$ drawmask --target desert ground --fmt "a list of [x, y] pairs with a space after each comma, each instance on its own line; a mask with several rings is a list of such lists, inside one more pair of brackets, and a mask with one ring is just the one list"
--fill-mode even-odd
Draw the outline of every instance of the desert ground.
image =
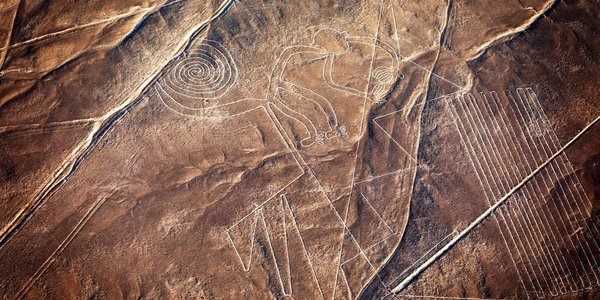
[[593, 299], [600, 297], [600, 33], [600, 1], [580, 1], [536, 0], [355, 0], [351, 1], [171, 0], [74, 1], [6, 0], [0, 2], [0, 299]]

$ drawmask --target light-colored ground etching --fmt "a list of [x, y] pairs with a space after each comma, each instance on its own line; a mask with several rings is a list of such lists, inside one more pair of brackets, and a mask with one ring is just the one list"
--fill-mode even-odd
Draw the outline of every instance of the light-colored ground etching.
[[[258, 237], [260, 230], [264, 236], [268, 250], [267, 254], [272, 261], [280, 288], [282, 296], [290, 296], [294, 295], [293, 289], [294, 283], [292, 277], [293, 272], [303, 272], [307, 270], [297, 270], [291, 266], [298, 266], [298, 262], [291, 261], [290, 256], [291, 251], [297, 260], [299, 252], [302, 255], [300, 259], [306, 260], [309, 272], [314, 282], [314, 288], [318, 291], [318, 295], [324, 297], [323, 291], [320, 286], [319, 281], [315, 273], [315, 269], [292, 209], [285, 194], [281, 194], [278, 200], [273, 202], [275, 206], [270, 209], [269, 213], [279, 213], [275, 218], [269, 218], [270, 223], [268, 226], [263, 207], [259, 208], [253, 213], [254, 219], [247, 220], [253, 223], [250, 234], [236, 233], [244, 220], [228, 228], [226, 232], [228, 238], [245, 272], [251, 271], [251, 267], [256, 256], [254, 252], [255, 248], [259, 247]], [[301, 250], [295, 249], [290, 249], [290, 239], [298, 239]], [[277, 262], [276, 247], [285, 249], [281, 252], [280, 262]], [[309, 291], [303, 290], [298, 293], [298, 295], [306, 295]], [[274, 240], [283, 242], [282, 245], [274, 245]], [[278, 237], [273, 235], [274, 232], [283, 235]], [[269, 228], [281, 226], [280, 230]], [[240, 239], [234, 239], [235, 234], [239, 235]], [[294, 274], [294, 278], [297, 278], [298, 274]]]
[[[400, 34], [396, 18], [404, 3], [381, 0], [371, 14], [376, 23], [357, 30], [332, 24], [300, 31], [306, 35], [273, 48], [273, 58], [255, 87], [245, 86], [244, 62], [235, 60], [250, 51], [207, 29], [199, 33], [147, 86], [133, 117], [128, 110], [117, 118], [129, 117], [127, 125], [113, 130], [115, 135], [92, 154], [76, 162], [85, 172], [73, 175], [75, 183], [52, 190], [38, 213], [28, 216], [25, 225], [0, 246], [0, 265], [14, 274], [15, 282], [0, 279], [0, 288], [14, 290], [14, 298], [23, 298], [40, 283], [68, 248], [106, 207], [106, 216], [118, 210], [105, 203], [116, 206], [128, 201], [130, 184], [141, 190], [130, 196], [147, 202], [118, 211], [131, 216], [119, 216], [101, 226], [123, 225], [122, 241], [143, 244], [136, 239], [143, 236], [153, 243], [149, 251], [163, 252], [171, 241], [183, 242], [178, 246], [188, 253], [194, 234], [209, 249], [191, 260], [203, 260], [189, 269], [209, 267], [237, 278], [224, 284], [267, 282], [257, 294], [286, 299], [355, 299], [373, 282], [379, 282], [387, 299], [426, 298], [449, 299], [480, 299], [401, 294], [413, 280], [488, 217], [492, 215], [526, 296], [542, 298], [574, 293], [600, 286], [600, 230], [590, 220], [593, 208], [568, 156], [560, 142], [533, 88], [520, 88], [513, 91], [470, 94], [462, 86], [435, 73], [442, 49], [452, 1], [447, 2], [446, 18], [438, 28], [439, 50], [424, 51]], [[448, 222], [470, 223], [464, 228], [430, 226], [432, 238], [404, 240], [410, 217], [418, 171], [432, 166], [423, 163], [421, 143], [424, 107], [444, 100], [468, 162], [489, 206], [473, 221], [461, 216]], [[406, 259], [396, 273], [381, 275], [383, 269], [399, 252], [399, 245], [415, 243], [416, 254]], [[90, 123], [97, 126], [105, 120], [93, 118], [47, 124], [39, 128]], [[125, 226], [136, 212], [147, 210], [140, 232]], [[130, 140], [120, 138], [139, 122], [150, 129], [135, 129]], [[93, 228], [86, 239], [117, 231]], [[93, 167], [99, 168], [107, 178], [89, 178]], [[186, 141], [175, 146], [167, 142], [171, 134]], [[156, 115], [175, 121], [162, 127]], [[11, 47], [8, 43], [0, 51], [34, 42], [27, 40]], [[101, 165], [107, 158], [121, 170]], [[0, 134], [16, 129], [9, 126], [0, 128]], [[212, 259], [213, 252], [221, 251], [222, 257]], [[44, 234], [49, 242], [35, 239]], [[239, 296], [252, 289], [240, 288]], [[137, 142], [142, 142], [140, 148], [130, 149]], [[400, 53], [410, 47], [410, 56]], [[159, 232], [145, 236], [144, 230]], [[179, 233], [190, 234], [178, 240]], [[166, 198], [173, 202], [156, 203]], [[170, 180], [168, 188], [160, 184]]]
[[[426, 75], [446, 80], [398, 53], [399, 37], [396, 31], [391, 34], [391, 43], [384, 42], [380, 36], [380, 28], [376, 29], [375, 37], [353, 37], [344, 32], [325, 27], [314, 34], [311, 45], [286, 47], [281, 53], [272, 69], [266, 101], [266, 106], [282, 134], [291, 144], [295, 144], [298, 159], [316, 183], [335, 213], [332, 217], [342, 228], [339, 244], [338, 267], [328, 280], [333, 280], [333, 293], [322, 287], [329, 285], [317, 276], [313, 276], [320, 298], [355, 297], [371, 276], [375, 276], [384, 259], [394, 249], [388, 248], [397, 242], [402, 235], [405, 226], [400, 219], [382, 215], [381, 210], [386, 204], [381, 200], [398, 201], [410, 196], [405, 190], [409, 182], [399, 184], [398, 190], [403, 190], [404, 195], [400, 197], [381, 197], [380, 193], [385, 193], [385, 187], [380, 185], [383, 180], [397, 176], [409, 179], [417, 167], [414, 145], [414, 131], [406, 131], [410, 136], [398, 136], [398, 128], [408, 128], [415, 125], [409, 123], [410, 107], [374, 116], [364, 122], [367, 106], [386, 104], [390, 88], [407, 77], [401, 70], [401, 64], [409, 65]], [[363, 124], [350, 126], [340, 123], [334, 102], [325, 97], [325, 93], [332, 96], [336, 93], [363, 101], [361, 121], [382, 135], [382, 140], [397, 152], [402, 162], [397, 166], [384, 168], [365, 177], [356, 174], [351, 180], [346, 196], [348, 201], [340, 210], [324, 186], [328, 179], [326, 175], [312, 168], [307, 161], [310, 157], [309, 146], [333, 147], [326, 142], [334, 138], [349, 139], [362, 135], [354, 130], [364, 130]], [[275, 276], [280, 284], [282, 295], [303, 295], [299, 290], [290, 291], [294, 283], [286, 281], [285, 270], [293, 269], [289, 260], [278, 258], [271, 244], [271, 234], [266, 225], [260, 227], [265, 213], [278, 197], [273, 197], [264, 202], [255, 205], [254, 209], [229, 228], [226, 233], [240, 262], [242, 271], [251, 272], [251, 264], [256, 255], [254, 251], [260, 231], [265, 232], [268, 249], [264, 258], [275, 266]], [[313, 79], [330, 89], [321, 94], [299, 78], [296, 66], [322, 61], [322, 73], [317, 73]], [[290, 120], [296, 121], [306, 131], [305, 138], [293, 136], [298, 132], [289, 129], [289, 125], [283, 125]], [[355, 199], [357, 205], [363, 207], [357, 219], [349, 220], [350, 199]], [[303, 252], [312, 270], [311, 253], [306, 248], [302, 234], [298, 231], [303, 247], [291, 252]], [[336, 66], [341, 65], [348, 69], [348, 63], [364, 73], [349, 74], [336, 71]], [[379, 13], [378, 25], [383, 27], [382, 15], [394, 10], [382, 3]], [[386, 25], [395, 30], [395, 17], [392, 13]], [[358, 278], [348, 274], [350, 269], [364, 271]], [[356, 55], [371, 50], [370, 55], [365, 58]], [[354, 174], [359, 157], [355, 149]], [[280, 232], [286, 241], [286, 254], [289, 234]], [[245, 222], [246, 233], [236, 229]], [[424, 255], [435, 250], [450, 234]], [[232, 232], [242, 236], [233, 241]], [[361, 63], [366, 60], [366, 68], [361, 69]], [[377, 205], [371, 202], [375, 199], [380, 200]], [[352, 225], [361, 222], [366, 224], [358, 226]], [[261, 101], [246, 99], [236, 103], [247, 101]], [[226, 108], [228, 112], [237, 111]], [[455, 88], [459, 86], [450, 82]]]
[[[8, 126], [0, 128], [0, 155], [7, 159], [12, 156], [17, 157], [21, 156], [24, 162], [34, 159], [32, 153], [36, 153], [35, 147], [39, 144], [44, 145], [45, 156], [41, 159], [51, 160], [50, 155], [67, 161], [76, 155], [80, 147], [66, 142], [54, 142], [61, 143], [60, 148], [50, 142], [53, 136], [65, 138], [79, 135], [84, 141], [88, 132], [80, 133], [81, 129], [91, 129], [98, 124], [96, 119], [88, 119], [64, 122], [56, 122], [45, 124], [34, 124], [23, 126]], [[3, 181], [10, 178], [2, 178], [0, 190], [6, 200], [10, 199], [9, 203], [5, 203], [0, 216], [0, 242], [5, 244], [10, 238], [12, 233], [29, 214], [33, 213], [41, 203], [40, 198], [52, 191], [52, 184], [60, 180], [58, 175], [69, 169], [69, 164], [54, 166], [56, 176], [45, 179], [49, 182], [42, 183], [43, 178], [39, 176], [32, 178], [14, 176], [12, 180]], [[12, 165], [14, 174], [20, 174], [21, 165]], [[27, 193], [10, 193], [11, 188], [14, 192], [20, 189], [30, 191]], [[29, 139], [37, 139], [39, 143], [31, 143]], [[68, 152], [65, 148], [70, 146], [75, 147]], [[39, 188], [33, 187], [34, 183], [39, 184]], [[43, 168], [38, 171], [42, 172], [48, 168]], [[22, 186], [16, 188], [17, 184]]]
[[[440, 249], [430, 258], [422, 264], [398, 285], [392, 289], [386, 297], [401, 292], [414, 280], [423, 272], [443, 256], [460, 241], [468, 235], [479, 225], [485, 220], [504, 207], [512, 197], [518, 193], [523, 188], [532, 181], [557, 159], [560, 155], [564, 154], [565, 150], [574, 143], [600, 121], [600, 117], [597, 117], [585, 127], [574, 137], [526, 176], [516, 185], [512, 188], [472, 222], [455, 237]], [[543, 292], [530, 292], [527, 296], [542, 297], [546, 294]], [[511, 253], [505, 238], [503, 238], [508, 251]], [[524, 286], [525, 284], [520, 274], [519, 275]], [[516, 264], [512, 255], [513, 263], [516, 268]], [[595, 227], [593, 228], [588, 228], [588, 230], [593, 231]], [[579, 228], [575, 233], [581, 232]], [[434, 298], [437, 296], [424, 296]], [[499, 222], [497, 222], [501, 230]], [[591, 236], [595, 239], [595, 235]], [[575, 256], [580, 259], [580, 256]]]
[[[13, 283], [7, 284], [7, 278], [2, 278], [1, 286], [17, 298], [26, 296], [33, 286], [39, 284], [40, 280], [63, 254], [64, 250], [78, 237], [80, 233], [93, 218], [98, 222], [97, 213], [105, 204], [130, 192], [131, 186], [144, 182], [140, 178], [148, 166], [142, 166], [148, 155], [156, 155], [146, 147], [136, 150], [129, 147], [133, 151], [111, 161], [111, 167], [104, 171], [113, 175], [101, 182], [92, 179], [90, 183], [101, 185], [95, 190], [98, 195], [87, 194], [76, 196], [74, 201], [69, 201], [69, 205], [76, 202], [73, 206], [65, 205], [62, 199], [68, 198], [72, 194], [77, 194], [77, 184], [70, 184], [55, 192], [50, 198], [16, 235], [14, 239], [0, 248], [1, 266], [12, 273], [18, 268], [18, 264], [6, 258], [17, 256], [22, 257], [22, 261], [27, 259], [32, 267], [19, 272], [19, 276], [11, 276]], [[214, 136], [225, 137], [240, 134], [244, 136], [237, 141], [236, 155], [241, 156], [249, 150], [260, 151], [261, 135], [271, 147], [261, 150], [286, 154], [286, 148], [283, 140], [278, 140], [281, 136], [274, 127], [270, 129], [268, 116], [263, 110], [251, 113], [255, 116], [265, 117], [266, 128], [259, 136], [254, 125], [244, 122], [225, 122], [230, 132], [218, 129]], [[302, 175], [302, 169], [297, 166], [292, 155], [286, 155], [283, 160], [277, 160], [282, 165], [290, 164], [286, 174], [280, 175], [282, 180], [293, 182]], [[22, 254], [20, 247], [24, 241], [33, 239], [44, 231], [46, 236], [52, 236], [54, 245], [47, 246], [44, 242], [28, 244], [28, 248], [33, 249]], [[49, 215], [63, 217], [73, 212], [74, 217], [70, 217], [66, 223], [61, 217], [57, 220], [47, 219]], [[65, 229], [45, 232], [46, 228], [60, 228]], [[98, 153], [90, 158], [92, 162], [98, 158]], [[181, 191], [185, 192], [190, 187], [185, 185]], [[81, 177], [75, 177], [73, 181], [77, 183]], [[167, 176], [166, 172], [163, 167], [162, 176]], [[98, 150], [100, 157], [103, 150]], [[107, 188], [115, 186], [116, 190]]]
[[[598, 229], [592, 224], [592, 238], [585, 238], [581, 231], [591, 213], [591, 204], [565, 153], [561, 153], [544, 170], [513, 195], [508, 203], [500, 207], [496, 218], [505, 244], [511, 256], [525, 290], [539, 297], [559, 295], [598, 286], [599, 260]], [[536, 94], [531, 88], [520, 88], [500, 95], [495, 92], [480, 95], [462, 94], [454, 98], [448, 98], [453, 116], [478, 178], [484, 188], [488, 202], [492, 205], [539, 165], [548, 159], [560, 149], [560, 144], [540, 104]], [[573, 256], [579, 250], [582, 256]]]
[[[304, 63], [316, 60], [323, 62], [322, 80], [333, 90], [367, 99], [375, 103], [382, 101], [393, 83], [399, 78], [405, 78], [399, 69], [399, 55], [391, 45], [381, 41], [374, 42], [372, 37], [353, 37], [344, 32], [329, 28], [324, 28], [312, 34], [312, 45], [297, 45], [284, 48], [273, 65], [265, 98], [251, 98], [237, 100], [231, 103], [222, 104], [218, 101], [237, 81], [237, 65], [227, 50], [217, 42], [208, 40], [193, 48], [175, 63], [164, 77], [155, 85], [162, 102], [170, 109], [180, 114], [210, 119], [230, 118], [261, 107], [267, 108], [272, 115], [276, 110], [287, 118], [300, 123], [304, 132], [297, 142], [299, 147], [308, 147], [316, 143], [321, 144], [330, 139], [347, 136], [347, 128], [338, 122], [338, 118], [330, 100], [299, 82], [289, 78], [293, 76], [290, 65]], [[366, 76], [367, 81], [351, 82], [344, 76], [345, 72], [335, 72], [337, 61], [344, 60], [356, 64], [351, 52], [362, 45], [374, 49], [374, 55], [378, 55], [378, 66], [373, 66], [373, 73]]]
[[[172, 68], [160, 81], [160, 85], [167, 94], [181, 96], [177, 104], [169, 103], [163, 103], [170, 108], [177, 111], [188, 109], [203, 109], [211, 99], [217, 100], [227, 93], [237, 80], [237, 67], [231, 55], [220, 43], [210, 40], [204, 40], [201, 44], [191, 49], [176, 61]], [[200, 107], [196, 107], [196, 102], [198, 102]], [[193, 102], [189, 103], [191, 98]]]
[[[265, 109], [282, 136], [300, 149], [322, 144], [337, 137], [346, 138], [349, 130], [339, 123], [335, 109], [330, 100], [311, 89], [292, 79], [290, 65], [318, 60], [323, 63], [321, 80], [331, 89], [337, 92], [363, 99], [362, 114], [366, 111], [367, 100], [374, 104], [385, 102], [385, 97], [393, 83], [405, 77], [399, 70], [399, 56], [394, 48], [378, 38], [379, 27], [374, 37], [351, 37], [347, 33], [325, 27], [314, 34], [312, 45], [286, 46], [275, 63], [269, 81], [268, 92], [263, 99], [244, 99], [228, 104], [219, 103], [220, 98], [228, 93], [237, 80], [237, 65], [225, 47], [216, 41], [204, 40], [184, 53], [153, 86], [163, 105], [178, 114], [217, 120], [230, 118], [256, 110]], [[277, 197], [277, 192], [272, 198], [254, 208], [252, 212], [241, 219], [228, 230], [227, 235], [232, 244], [244, 271], [250, 271], [256, 237], [259, 231], [265, 234], [265, 240], [274, 264], [282, 295], [293, 295], [292, 265], [289, 248], [292, 232], [296, 235], [309, 266], [319, 295], [323, 298], [334, 296], [340, 273], [344, 273], [342, 267], [354, 258], [342, 262], [343, 242], [341, 242], [338, 266], [335, 270], [333, 293], [321, 287], [323, 281], [313, 265], [314, 251], [311, 258], [293, 211], [285, 196]], [[75, 225], [19, 291], [16, 298], [23, 297], [40, 277], [109, 197], [107, 196], [96, 199]], [[281, 268], [277, 260], [273, 237], [266, 220], [264, 207], [273, 199], [281, 199], [283, 230], [287, 267]], [[337, 61], [358, 62], [353, 55], [365, 49], [370, 52], [368, 69], [358, 82], [348, 82], [336, 68]], [[230, 231], [246, 220], [253, 220], [248, 260], [236, 246]], [[336, 217], [330, 218], [342, 226], [342, 237], [349, 236], [363, 257], [367, 258], [367, 252], [380, 242], [360, 248], [362, 244], [347, 225], [348, 207], [343, 217], [338, 213], [329, 197], [328, 202]], [[297, 138], [289, 136], [276, 114], [280, 114], [302, 125], [305, 131]], [[361, 197], [374, 215], [392, 234], [398, 233], [399, 229], [394, 229], [386, 222], [364, 194], [360, 192]], [[353, 132], [353, 136], [360, 136], [363, 130], [362, 123], [365, 118], [361, 117], [360, 132]], [[287, 230], [288, 223], [294, 227], [292, 231]], [[326, 195], [323, 187], [319, 183], [322, 193]], [[350, 190], [354, 189], [354, 178]], [[383, 9], [383, 4], [380, 10], [380, 19]], [[382, 240], [390, 236], [386, 234]]]

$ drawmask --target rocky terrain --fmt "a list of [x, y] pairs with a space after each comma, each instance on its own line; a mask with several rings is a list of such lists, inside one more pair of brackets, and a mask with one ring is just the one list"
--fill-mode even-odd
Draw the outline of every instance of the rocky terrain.
[[255, 1], [251, 0], [167, 1], [54, 1], [7, 0], [0, 3], [0, 299], [414, 299], [595, 299], [600, 297], [600, 74], [600, 5], [599, 1], [471, 0]]

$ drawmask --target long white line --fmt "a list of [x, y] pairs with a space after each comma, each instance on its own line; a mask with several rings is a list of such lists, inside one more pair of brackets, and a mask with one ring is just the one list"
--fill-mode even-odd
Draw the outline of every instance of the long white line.
[[102, 24], [120, 20], [129, 17], [149, 12], [151, 13], [163, 8], [164, 8], [181, 2], [185, 0], [177, 0], [175, 1], [156, 6], [144, 8], [137, 8], [131, 11], [103, 19], [98, 20], [57, 31], [48, 33], [40, 36], [35, 37], [25, 41], [20, 42], [0, 48], [0, 51], [13, 49], [19, 47], [28, 45], [43, 40], [53, 37], [73, 32], [78, 30], [87, 28]]
[[[488, 179], [485, 175], [481, 162], [477, 158], [475, 150], [472, 143], [468, 142], [468, 134], [462, 121], [454, 104], [450, 103], [451, 98], [448, 98], [448, 106], [453, 118], [462, 142], [468, 154], [467, 156], [475, 171], [475, 174], [483, 189], [485, 198], [490, 206], [492, 205], [488, 192], [491, 192], [491, 197], [494, 197], [494, 193], [491, 189], [491, 186]], [[510, 249], [499, 219], [496, 215], [494, 219], [499, 229], [500, 235], [507, 249]], [[524, 289], [527, 290], [520, 271], [516, 264], [512, 251], [508, 251], [509, 255]], [[500, 212], [500, 216], [504, 221], [504, 215]], [[482, 174], [478, 174], [480, 169]], [[465, 132], [464, 137], [462, 132]], [[512, 238], [509, 231], [509, 236]]]
[[[507, 96], [510, 98], [511, 102], [514, 106], [515, 111], [518, 113], [517, 121], [521, 121], [523, 127], [527, 132], [533, 148], [540, 158], [542, 155], [535, 140], [536, 138], [540, 144], [541, 142], [541, 138], [535, 136], [529, 128], [528, 124], [534, 124], [527, 109], [521, 100], [522, 108], [520, 107], [512, 93], [508, 92]], [[557, 219], [561, 222], [565, 232], [573, 232], [577, 231], [571, 220], [565, 220], [563, 214], [560, 212], [568, 212], [566, 207], [563, 203], [559, 202], [562, 209], [558, 207], [555, 201], [550, 201], [558, 213]], [[549, 184], [546, 181], [546, 176], [541, 175], [542, 180], [549, 191], [553, 185], [550, 171], [554, 172], [555, 178], [558, 183], [560, 181], [554, 169], [553, 164], [550, 164], [546, 172]], [[576, 235], [577, 241], [579, 243], [579, 247], [584, 251], [585, 256], [589, 261], [587, 253], [578, 235]], [[570, 235], [566, 240], [570, 242], [574, 249], [578, 249]], [[545, 149], [542, 144], [541, 146], [543, 154], [547, 157], [549, 153]], [[585, 266], [582, 260], [580, 258], [578, 261], [581, 265], [583, 270], [585, 270]], [[584, 287], [589, 285], [585, 283], [581, 277], [581, 279]], [[567, 197], [561, 187], [561, 189], [563, 196]], [[589, 276], [586, 272], [585, 274], [589, 281]], [[570, 231], [567, 225], [568, 223], [571, 227]], [[517, 93], [520, 101], [521, 96]], [[527, 115], [527, 120], [525, 117]]]
[[[473, 121], [473, 125], [481, 138], [483, 147], [483, 155], [491, 159], [492, 169], [498, 179], [499, 184], [498, 187], [504, 194], [510, 187], [510, 180], [504, 171], [503, 167], [504, 163], [500, 156], [497, 144], [493, 136], [488, 129], [489, 125], [485, 122], [485, 119], [478, 107], [477, 100], [472, 94], [467, 94], [465, 98], [465, 106], [474, 112], [467, 111]], [[542, 258], [535, 255], [536, 249], [531, 244], [531, 242], [527, 236], [527, 232], [523, 229], [530, 229], [524, 223], [525, 220], [522, 215], [517, 215], [513, 218], [507, 210], [507, 216], [511, 223], [514, 232], [531, 267], [531, 270], [535, 280], [539, 286], [540, 293], [543, 297], [545, 292], [548, 289], [553, 296], [556, 292], [551, 290], [545, 275], [540, 280], [537, 272], [542, 275], [546, 272], [541, 268], [547, 266], [538, 260]], [[523, 236], [519, 233], [518, 228], [522, 228]], [[516, 205], [520, 204], [517, 198]], [[477, 128], [482, 128], [481, 133]], [[508, 210], [509, 208], [508, 204], [505, 208]], [[515, 206], [516, 210], [519, 207]]]
[[397, 293], [403, 290], [417, 277], [430, 266], [445, 254], [450, 249], [482, 222], [493, 213], [502, 205], [517, 191], [555, 159], [557, 157], [562, 154], [565, 150], [575, 142], [585, 133], [590, 129], [600, 120], [600, 116], [597, 117], [579, 133], [541, 165], [526, 177], [517, 185], [510, 190], [510, 191], [476, 219], [445, 246], [412, 273], [408, 277], [392, 290], [393, 293]]
[[[513, 127], [507, 114], [506, 111], [510, 109], [514, 115], [518, 125], [521, 124], [517, 116], [517, 112], [509, 105], [505, 110], [502, 106], [501, 101], [497, 93], [493, 91], [490, 94], [493, 101], [492, 102], [496, 108], [496, 110], [500, 112], [500, 119], [507, 130], [512, 141], [518, 148], [517, 155], [521, 157], [527, 172], [533, 172], [533, 165], [527, 162], [527, 153], [529, 153], [533, 159], [533, 163], [536, 163], [536, 158], [541, 158], [538, 152], [538, 156], [534, 155], [527, 137], [522, 128]], [[548, 206], [542, 206], [546, 209], [546, 213], [540, 208], [539, 216], [542, 216], [548, 227], [556, 228], [559, 224], [554, 217]], [[560, 250], [561, 246], [567, 247], [565, 240], [555, 236], [555, 230], [550, 230], [551, 236], [554, 240], [559, 250], [560, 255], [564, 263], [565, 268], [570, 271], [569, 265], [566, 260], [562, 251]], [[542, 187], [538, 180], [532, 181], [532, 194], [535, 196], [544, 195], [543, 189], [548, 190], [550, 189], [547, 184], [544, 177], [542, 181], [545, 187]], [[505, 98], [510, 102], [508, 95], [504, 94]], [[574, 284], [575, 277], [571, 275]], [[529, 150], [526, 153], [525, 149]]]
[[[335, 296], [335, 292], [338, 284], [337, 280], [339, 275], [337, 272], [341, 269], [346, 281], [347, 281], [345, 272], [342, 268], [342, 258], [344, 247], [344, 240], [346, 232], [356, 244], [360, 252], [365, 258], [370, 266], [375, 269], [361, 247], [359, 242], [353, 235], [347, 225], [349, 209], [356, 180], [356, 175], [358, 160], [358, 156], [361, 149], [362, 137], [365, 131], [364, 128], [365, 119], [367, 119], [367, 103], [369, 87], [371, 83], [371, 79], [378, 41], [381, 18], [382, 17], [384, 1], [381, 0], [378, 12], [378, 16], [377, 23], [375, 27], [375, 35], [367, 82], [363, 102], [361, 114], [361, 120], [353, 167], [352, 177], [349, 189], [348, 202], [345, 207], [344, 218], [341, 217], [329, 199], [330, 204], [344, 227], [341, 234], [340, 245], [340, 249], [338, 261], [338, 268], [336, 271], [336, 277], [334, 283], [332, 296]], [[318, 186], [321, 186], [320, 181]], [[317, 181], [319, 180], [314, 176]], [[324, 193], [328, 198], [325, 192]]]
[[1, 71], [4, 65], [6, 58], [8, 55], [9, 47], [13, 34], [15, 27], [15, 25], [19, 8], [21, 5], [21, 0], [16, 0], [16, 4], [14, 10], [13, 17], [12, 15], [12, 20], [5, 43], [5, 47], [2, 49], [0, 51], [2, 51], [2, 54], [0, 54], [0, 74], [2, 74], [2, 72]]
[[[494, 199], [507, 192], [508, 188], [501, 188], [496, 179], [500, 177], [497, 173], [493, 175], [492, 161], [486, 158], [486, 150], [485, 142], [474, 120], [467, 107], [464, 99], [464, 95], [457, 96], [456, 107], [460, 107], [465, 113], [466, 124], [469, 125], [472, 134], [475, 141], [474, 143], [468, 140], [466, 142], [475, 144], [482, 156], [478, 159], [477, 151], [473, 150], [474, 155], [473, 160], [477, 161], [481, 167], [482, 175], [486, 180], [488, 187], [491, 192], [491, 198]], [[517, 253], [523, 263], [525, 274], [532, 285], [532, 288], [536, 294], [541, 292], [541, 287], [534, 270], [530, 270], [527, 263], [533, 268], [529, 258], [512, 219], [510, 214], [507, 211], [506, 215], [501, 209], [498, 213], [503, 221], [509, 237], [515, 247]], [[492, 206], [493, 202], [488, 198], [489, 205]], [[495, 189], [492, 189], [490, 182], [494, 185]], [[485, 164], [487, 171], [482, 167]], [[465, 136], [469, 138], [466, 131]], [[513, 259], [516, 268], [518, 268], [516, 264]], [[512, 248], [507, 246], [508, 250]], [[482, 165], [480, 161], [484, 161]], [[535, 285], [537, 282], [538, 288]]]
[[[527, 92], [531, 94], [531, 100], [535, 106], [537, 106], [539, 114], [541, 112], [541, 119], [545, 124], [548, 129], [549, 127], [550, 138], [554, 146], [560, 145], [560, 142], [555, 132], [552, 128], [544, 111], [540, 104], [536, 94], [531, 88], [527, 88]], [[567, 162], [565, 164], [568, 168], [569, 172], [576, 174], [571, 162], [566, 154], [565, 154], [560, 157]], [[576, 180], [581, 188], [583, 190], [583, 186], [580, 181], [578, 176], [574, 176], [574, 181]], [[590, 200], [584, 191], [583, 195], [587, 200], [588, 204], [591, 204]], [[596, 232], [600, 232], [595, 223], [593, 225], [596, 230]], [[576, 189], [579, 195], [580, 189]]]
[[[531, 93], [535, 94], [532, 89], [530, 94], [525, 95], [525, 90], [521, 88], [516, 90], [519, 92], [519, 97], [523, 104], [523, 99], [528, 103], [527, 107], [532, 111], [532, 116], [530, 116], [530, 121], [536, 124], [540, 131], [542, 130], [541, 128], [545, 127], [546, 131], [548, 132], [553, 130], [551, 126], [544, 126], [539, 124], [543, 122], [543, 118], [540, 112], [541, 107], [532, 107], [531, 102], [533, 102], [532, 95]], [[565, 197], [564, 202], [566, 202], [568, 207], [572, 212], [572, 215], [575, 215], [575, 211], [570, 202], [566, 192], [564, 188], [560, 182], [559, 173], [564, 179], [568, 174], [561, 169], [559, 161], [565, 164], [562, 158], [567, 155], [562, 155], [555, 163], [558, 173], [553, 167], [552, 169], [555, 176], [557, 180], [557, 184], [562, 187], [561, 188], [562, 193]], [[587, 239], [583, 239], [589, 250], [591, 259], [593, 262], [589, 261], [589, 256], [588, 259], [590, 269], [596, 280], [596, 284], [600, 282], [598, 276], [594, 270], [593, 266], [599, 264], [595, 258], [594, 253], [598, 253], [600, 250], [599, 246], [595, 239], [590, 239], [596, 246], [594, 250], [590, 243]], [[578, 201], [574, 201], [580, 217], [582, 218], [578, 223], [576, 219], [575, 229], [579, 225], [581, 228], [580, 222], [584, 222], [585, 218]], [[555, 149], [558, 146], [552, 141], [552, 148], [546, 139], [545, 135], [542, 135], [542, 138], [548, 149], [548, 151], [552, 151], [553, 147]], [[569, 193], [573, 198], [574, 200], [578, 200], [566, 179], [564, 183], [566, 185]], [[537, 112], [538, 116], [535, 116], [533, 112]], [[542, 149], [544, 149], [544, 154], [546, 151], [542, 145]], [[579, 235], [577, 235], [577, 239], [579, 240]], [[521, 94], [524, 96], [521, 99]], [[582, 197], [579, 199], [583, 201]], [[571, 223], [572, 227], [574, 225]], [[563, 203], [563, 207], [565, 206]]]
[[[556, 251], [553, 246], [551, 251], [545, 239], [540, 238], [544, 236], [541, 230], [543, 227], [538, 224], [538, 218], [541, 222], [541, 217], [534, 215], [537, 214], [537, 210], [533, 209], [531, 204], [535, 205], [534, 199], [530, 194], [530, 186], [528, 186], [523, 188], [522, 199], [517, 199], [517, 206], [520, 205], [520, 209], [529, 227], [531, 236], [538, 235], [538, 238], [533, 237], [533, 243], [540, 249], [542, 249], [544, 258], [546, 260], [546, 264], [550, 265], [550, 261], [556, 275], [562, 273], [558, 269], [554, 257], [550, 255], [557, 252]], [[510, 163], [510, 170], [512, 171], [513, 179], [517, 179], [517, 180], [523, 176], [522, 171], [517, 164], [517, 160], [510, 149], [510, 146], [506, 139], [504, 134], [499, 134], [501, 147], [507, 159]], [[485, 94], [481, 92], [481, 96], [486, 109], [497, 132], [501, 132], [501, 127], [496, 117], [493, 116], [493, 111]], [[560, 288], [565, 286], [561, 276], [559, 289]], [[523, 163], [518, 155], [519, 163]], [[514, 184], [511, 180], [510, 185]], [[508, 167], [505, 167], [508, 173]], [[562, 290], [560, 291], [563, 293], [566, 291]], [[529, 215], [533, 216], [530, 219]]]

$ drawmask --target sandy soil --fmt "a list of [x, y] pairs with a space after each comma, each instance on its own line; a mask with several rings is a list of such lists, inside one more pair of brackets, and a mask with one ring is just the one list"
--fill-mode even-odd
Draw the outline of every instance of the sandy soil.
[[600, 294], [600, 102], [598, 96], [600, 57], [600, 4], [596, 1], [399, 1], [395, 0], [335, 1], [90, 1], [86, 2], [9, 0], [0, 4], [0, 296], [4, 299], [157, 299], [524, 299], [529, 298], [596, 299]]

